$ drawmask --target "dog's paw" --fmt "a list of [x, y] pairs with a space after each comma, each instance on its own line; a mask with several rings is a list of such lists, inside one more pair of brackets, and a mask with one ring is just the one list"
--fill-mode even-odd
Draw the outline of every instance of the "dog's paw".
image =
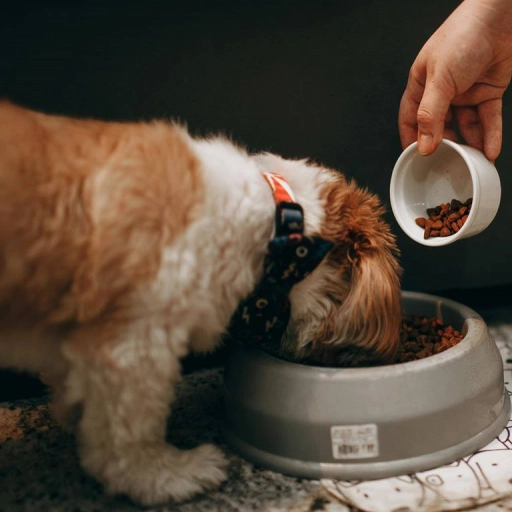
[[[147, 506], [156, 505], [168, 502], [180, 502], [205, 491], [215, 489], [227, 478], [226, 470], [227, 462], [222, 452], [212, 444], [205, 444], [191, 450], [183, 451], [168, 445], [136, 450], [132, 450], [128, 456], [114, 460], [105, 461], [100, 475], [96, 474], [104, 483], [109, 493], [126, 495], [136, 502]], [[87, 457], [83, 463], [87, 468]]]

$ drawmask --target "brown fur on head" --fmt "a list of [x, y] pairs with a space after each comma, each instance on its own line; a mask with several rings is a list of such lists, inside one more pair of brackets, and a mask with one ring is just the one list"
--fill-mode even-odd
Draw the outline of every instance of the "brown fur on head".
[[333, 242], [334, 246], [320, 266], [301, 283], [294, 288], [290, 297], [292, 304], [292, 318], [281, 350], [298, 358], [331, 366], [360, 366], [395, 362], [398, 350], [401, 309], [399, 252], [389, 226], [383, 219], [384, 210], [377, 196], [359, 188], [353, 181], [347, 182], [343, 175], [337, 173], [335, 179], [327, 184], [323, 191], [325, 202], [325, 218], [319, 235], [326, 240]]

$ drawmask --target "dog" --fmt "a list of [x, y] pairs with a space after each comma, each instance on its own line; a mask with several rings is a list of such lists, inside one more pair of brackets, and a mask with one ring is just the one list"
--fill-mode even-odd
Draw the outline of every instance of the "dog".
[[[191, 352], [206, 353], [221, 345], [236, 312], [262, 279], [269, 243], [276, 234], [276, 186], [286, 190], [300, 208], [292, 211], [291, 240], [321, 240], [329, 245], [315, 267], [305, 272], [288, 291], [289, 315], [279, 346], [280, 354], [291, 359], [344, 366], [393, 363], [397, 354], [401, 316], [399, 251], [389, 225], [383, 219], [384, 210], [378, 198], [338, 172], [306, 160], [287, 160], [272, 154], [252, 154], [224, 137], [192, 137], [183, 126], [168, 121], [138, 122], [108, 122], [91, 119], [76, 119], [34, 111], [4, 100], [0, 104], [0, 365], [34, 373], [53, 388], [53, 410], [60, 423], [75, 426], [82, 467], [102, 483], [109, 493], [122, 494], [144, 505], [183, 500], [219, 485], [226, 477], [226, 459], [214, 445], [202, 445], [188, 451], [165, 444], [166, 422], [180, 376], [180, 359]], [[303, 234], [293, 231], [300, 224]]]

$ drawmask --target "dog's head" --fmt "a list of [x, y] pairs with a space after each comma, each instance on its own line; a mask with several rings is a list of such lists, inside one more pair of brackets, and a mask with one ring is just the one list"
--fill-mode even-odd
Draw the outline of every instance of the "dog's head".
[[347, 181], [342, 174], [301, 161], [292, 162], [274, 159], [272, 164], [276, 172], [284, 175], [298, 196], [304, 210], [307, 236], [318, 236], [332, 243], [333, 247], [317, 268], [302, 281], [295, 285], [290, 293], [291, 317], [280, 347], [281, 353], [287, 357], [334, 366], [353, 366], [379, 364], [394, 362], [398, 353], [401, 312], [400, 268], [395, 237], [383, 218], [384, 210], [378, 197], [360, 188], [352, 181]]

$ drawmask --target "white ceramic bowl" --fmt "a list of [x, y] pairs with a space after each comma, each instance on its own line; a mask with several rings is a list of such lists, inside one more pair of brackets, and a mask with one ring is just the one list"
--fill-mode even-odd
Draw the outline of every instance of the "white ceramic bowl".
[[372, 479], [400, 475], [434, 468], [471, 454], [491, 442], [505, 427], [510, 416], [510, 401], [505, 388], [502, 359], [483, 319], [473, 310], [456, 302], [427, 294], [403, 292], [404, 313], [439, 317], [466, 335], [459, 344], [441, 353], [419, 360], [386, 366], [363, 368], [328, 368], [303, 365], [285, 361], [256, 348], [248, 349], [239, 348], [230, 353], [224, 372], [225, 438], [229, 445], [247, 459], [282, 473], [309, 478]]
[[[443, 139], [439, 147], [432, 155], [422, 156], [417, 151], [417, 143], [414, 143], [404, 150], [394, 166], [390, 186], [390, 197], [392, 210], [397, 221], [405, 233], [416, 242], [430, 246], [447, 245], [463, 238], [473, 236], [484, 230], [493, 220], [498, 210], [501, 196], [501, 187], [498, 173], [494, 165], [482, 153], [474, 148]], [[458, 232], [449, 236], [424, 239], [424, 230], [416, 224], [415, 219], [419, 217], [427, 217], [426, 209], [457, 199], [463, 202], [472, 196], [473, 201], [470, 214], [466, 222]]]

